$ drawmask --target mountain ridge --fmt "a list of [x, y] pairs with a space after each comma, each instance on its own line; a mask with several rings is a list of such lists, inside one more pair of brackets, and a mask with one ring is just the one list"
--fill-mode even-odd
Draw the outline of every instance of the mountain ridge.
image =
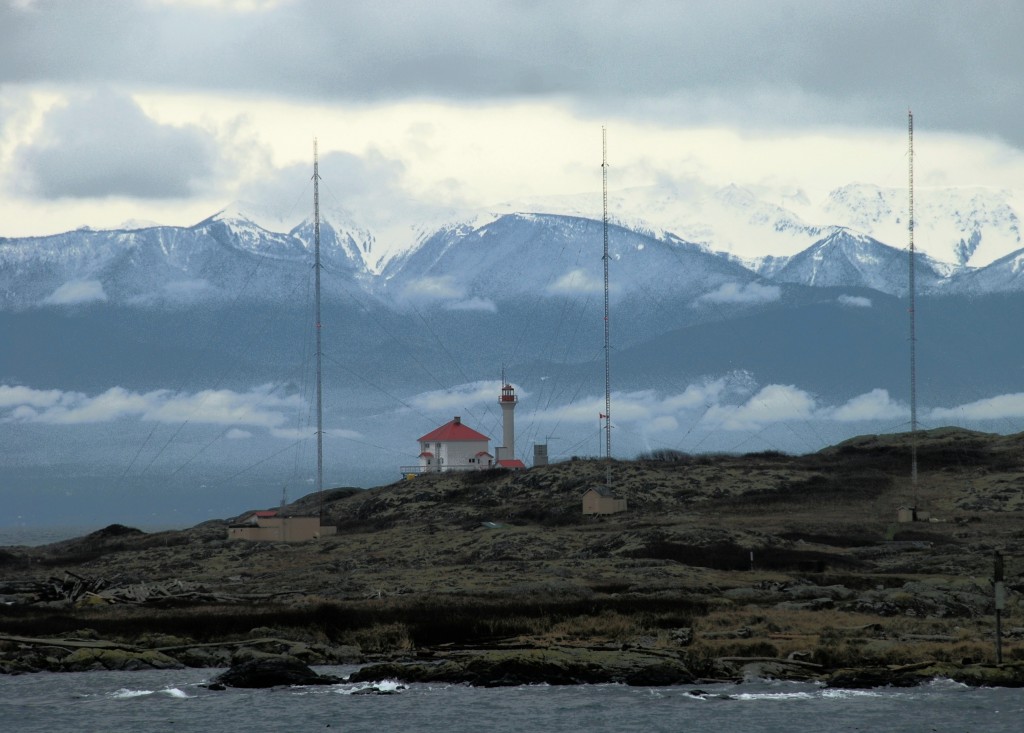
[[[261, 259], [272, 260], [291, 279], [311, 260], [312, 223], [307, 219], [286, 232], [270, 231], [242, 213], [225, 209], [190, 227], [150, 227], [134, 230], [80, 230], [42, 237], [0, 239], [0, 307], [15, 309], [105, 300], [173, 303], [176, 296], [187, 300], [235, 297]], [[549, 213], [518, 212], [451, 222], [421, 237], [417, 245], [392, 257], [375, 273], [376, 241], [373, 233], [350, 222], [321, 221], [321, 249], [324, 265], [367, 294], [402, 298], [415, 295], [450, 299], [463, 295], [485, 309], [496, 292], [509, 292], [512, 283], [502, 283], [499, 271], [519, 279], [519, 290], [594, 290], [592, 243], [601, 239], [600, 221], [591, 218]], [[902, 251], [863, 232], [836, 226], [819, 231], [820, 237], [794, 255], [768, 255], [751, 263], [668, 231], [634, 222], [612, 224], [613, 287], [623, 290], [642, 288], [656, 293], [668, 288], [690, 288], [692, 299], [705, 294], [687, 268], [699, 260], [699, 268], [719, 286], [730, 276], [739, 282], [864, 287], [892, 295], [905, 295], [908, 280]], [[1017, 276], [1024, 248], [1019, 248], [983, 267], [949, 264], [919, 250], [915, 255], [920, 292], [966, 293], [1024, 291], [1024, 280]], [[567, 251], [579, 265], [553, 274], [546, 269], [556, 245], [563, 265]], [[273, 276], [257, 272], [262, 298], [282, 297], [281, 289], [272, 287]], [[548, 242], [548, 250], [539, 249], [538, 238]]]

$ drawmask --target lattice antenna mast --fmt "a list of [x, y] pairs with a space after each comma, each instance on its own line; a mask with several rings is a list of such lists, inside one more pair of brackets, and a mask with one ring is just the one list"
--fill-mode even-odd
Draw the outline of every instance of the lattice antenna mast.
[[317, 471], [317, 487], [320, 519], [323, 519], [323, 423], [322, 400], [322, 345], [321, 322], [321, 280], [320, 235], [319, 186], [318, 157], [318, 142], [314, 137], [314, 159], [313, 182], [314, 208], [314, 259], [315, 281], [314, 298], [315, 306], [316, 364]]
[[911, 433], [911, 481], [914, 498], [914, 506], [917, 507], [918, 497], [917, 434], [918, 429], [917, 414], [916, 353], [916, 296], [915, 273], [914, 216], [913, 136], [913, 120], [912, 111], [908, 110], [908, 159], [909, 199], [908, 203], [909, 263], [910, 371]]
[[610, 330], [609, 307], [609, 260], [608, 197], [608, 174], [606, 128], [602, 126], [602, 168], [603, 190], [603, 264], [604, 286], [604, 330], [605, 380], [605, 449], [606, 471], [606, 485], [611, 487], [611, 397], [610, 374]]

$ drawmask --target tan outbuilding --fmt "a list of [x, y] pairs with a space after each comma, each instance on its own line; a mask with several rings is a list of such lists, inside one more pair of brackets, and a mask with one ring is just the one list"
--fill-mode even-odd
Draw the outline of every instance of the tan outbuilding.
[[627, 508], [627, 500], [617, 498], [607, 487], [602, 486], [589, 489], [582, 496], [582, 515], [603, 515], [624, 512]]
[[336, 534], [336, 526], [322, 526], [318, 516], [287, 516], [275, 511], [255, 511], [239, 522], [228, 527], [228, 539], [234, 539], [254, 541], [272, 541], [301, 542]]

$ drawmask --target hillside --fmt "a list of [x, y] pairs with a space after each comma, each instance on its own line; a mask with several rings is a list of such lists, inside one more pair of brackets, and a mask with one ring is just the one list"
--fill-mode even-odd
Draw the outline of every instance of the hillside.
[[[580, 494], [603, 479], [604, 464], [582, 459], [516, 473], [492, 472], [425, 476], [370, 490], [335, 489], [324, 493], [325, 522], [338, 526], [338, 536], [301, 544], [250, 543], [226, 540], [226, 521], [152, 535], [115, 527], [75, 540], [40, 548], [5, 548], [0, 587], [11, 604], [2, 631], [25, 636], [89, 628], [103, 636], [147, 629], [207, 643], [251, 638], [255, 627], [287, 637], [298, 633], [342, 645], [355, 659], [398, 658], [470, 648], [638, 646], [705, 659], [752, 656], [785, 659], [797, 651], [821, 664], [983, 660], [991, 657], [993, 550], [1007, 552], [1007, 658], [1024, 658], [1024, 631], [1019, 620], [1020, 561], [1012, 555], [1020, 539], [1024, 507], [1024, 436], [998, 436], [948, 428], [919, 433], [919, 509], [932, 512], [932, 522], [895, 523], [897, 509], [910, 503], [908, 435], [863, 436], [810, 455], [688, 456], [670, 453], [612, 465], [615, 490], [630, 502], [627, 513], [598, 519], [580, 516]], [[79, 605], [30, 603], [27, 581], [67, 573], [117, 586], [179, 582], [205, 593], [127, 608], [79, 598]], [[287, 508], [295, 513], [315, 511], [321, 497], [308, 496]]]

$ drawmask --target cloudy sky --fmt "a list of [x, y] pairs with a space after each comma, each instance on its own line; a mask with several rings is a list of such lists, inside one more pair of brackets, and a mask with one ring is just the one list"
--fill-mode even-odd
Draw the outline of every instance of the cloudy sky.
[[349, 210], [369, 226], [384, 227], [433, 215], [537, 197], [600, 191], [601, 126], [608, 127], [611, 189], [699, 182], [803, 188], [812, 199], [850, 181], [899, 186], [905, 181], [906, 110], [914, 109], [918, 176], [921, 184], [1016, 187], [1024, 172], [1024, 91], [1024, 5], [1016, 1], [679, 0], [323, 1], [313, 0], [0, 0], [0, 237], [50, 233], [83, 226], [110, 227], [131, 219], [189, 226], [235, 201], [255, 202], [296, 220], [307, 207], [312, 139], [319, 138], [326, 204]]

